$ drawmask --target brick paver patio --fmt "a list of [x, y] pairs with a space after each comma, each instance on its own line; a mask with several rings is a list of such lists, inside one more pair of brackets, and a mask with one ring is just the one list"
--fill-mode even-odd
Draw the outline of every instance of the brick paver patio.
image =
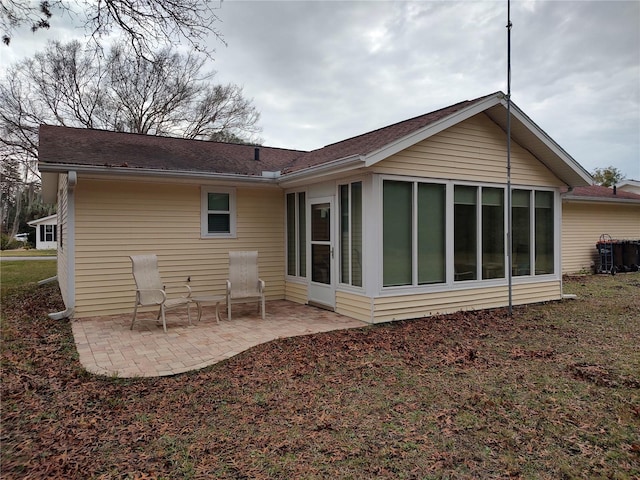
[[362, 327], [365, 323], [331, 312], [286, 301], [267, 301], [266, 320], [262, 320], [257, 312], [256, 304], [234, 305], [232, 321], [226, 320], [225, 315], [219, 324], [215, 321], [215, 306], [204, 306], [201, 322], [197, 322], [197, 308], [191, 307], [192, 326], [188, 324], [186, 309], [178, 309], [167, 312], [167, 323], [168, 333], [164, 333], [161, 325], [156, 324], [155, 315], [151, 313], [139, 314], [134, 329], [130, 331], [131, 315], [108, 316], [80, 319], [71, 323], [80, 361], [87, 371], [96, 374], [123, 377], [147, 377], [172, 375], [202, 368], [233, 356], [256, 345], [276, 339], [342, 329]]

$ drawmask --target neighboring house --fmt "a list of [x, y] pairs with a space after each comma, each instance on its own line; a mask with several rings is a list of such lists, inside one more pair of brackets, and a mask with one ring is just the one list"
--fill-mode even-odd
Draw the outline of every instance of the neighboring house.
[[[134, 300], [134, 286], [128, 254], [155, 252], [168, 290], [178, 291], [188, 278], [195, 294], [223, 294], [228, 271], [229, 250], [259, 250], [260, 275], [266, 282], [267, 298], [320, 305], [351, 317], [374, 323], [456, 311], [508, 305], [506, 242], [507, 215], [506, 174], [507, 99], [499, 92], [470, 101], [466, 101], [309, 152], [43, 125], [40, 129], [39, 163], [45, 199], [58, 202], [59, 226], [58, 276], [67, 314], [83, 317], [132, 312]], [[513, 301], [514, 305], [562, 298], [561, 256], [561, 188], [590, 185], [591, 176], [512, 102], [511, 178], [513, 193]]]
[[57, 249], [57, 213], [49, 216], [34, 220], [28, 223], [28, 225], [36, 229], [36, 249], [40, 250], [47, 249]]
[[562, 273], [593, 272], [599, 263], [599, 257], [596, 245], [602, 234], [610, 235], [611, 239], [626, 240], [640, 240], [640, 195], [625, 191], [596, 185], [584, 187], [578, 187], [562, 195], [562, 256]]
[[640, 181], [636, 180], [624, 180], [618, 184], [617, 187], [618, 190], [626, 191], [640, 195]]

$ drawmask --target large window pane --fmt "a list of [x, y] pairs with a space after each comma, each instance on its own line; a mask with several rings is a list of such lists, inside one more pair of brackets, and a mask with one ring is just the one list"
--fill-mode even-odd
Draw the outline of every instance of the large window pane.
[[446, 236], [445, 221], [445, 210], [446, 189], [445, 185], [431, 184], [418, 184], [418, 284], [440, 283], [445, 281], [445, 240]]
[[306, 243], [306, 196], [305, 192], [300, 192], [298, 195], [298, 254], [299, 276], [306, 277], [306, 250], [307, 246]]
[[463, 186], [455, 186], [454, 195], [454, 258], [455, 280], [473, 280], [477, 279], [477, 187]]
[[362, 286], [362, 182], [355, 182], [351, 184], [351, 278], [351, 284], [355, 286]]
[[412, 281], [412, 192], [413, 184], [408, 182], [384, 181], [383, 186], [383, 286], [411, 285]]
[[293, 276], [297, 275], [296, 262], [296, 196], [294, 192], [286, 195], [287, 223], [287, 274]]
[[536, 191], [535, 194], [535, 274], [550, 274], [554, 273], [554, 220], [553, 197], [553, 192]]
[[504, 266], [505, 261], [504, 248], [504, 203], [503, 201], [504, 193], [503, 189], [495, 188], [482, 188], [482, 271], [483, 279], [504, 278], [505, 269]]
[[349, 203], [349, 185], [340, 185], [339, 190], [340, 216], [340, 272], [340, 283], [350, 284], [350, 226]]
[[530, 257], [531, 249], [530, 244], [531, 240], [530, 191], [526, 190], [513, 190], [512, 195], [512, 273], [514, 276], [531, 275], [531, 264]]

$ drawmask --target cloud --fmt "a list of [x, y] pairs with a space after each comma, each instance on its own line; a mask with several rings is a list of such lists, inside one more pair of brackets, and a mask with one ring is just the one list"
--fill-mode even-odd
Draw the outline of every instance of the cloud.
[[[290, 148], [313, 149], [458, 102], [506, 89], [507, 18], [506, 1], [245, 1], [225, 0], [217, 12], [227, 48], [214, 38], [211, 45], [216, 51], [211, 67], [217, 71], [216, 82], [243, 84], [245, 96], [252, 97], [261, 115], [265, 144]], [[640, 179], [640, 1], [595, 1], [515, 0], [511, 2], [512, 38], [512, 95], [513, 101], [587, 170], [614, 164], [630, 178]], [[43, 40], [26, 34], [9, 49], [0, 50], [3, 64], [25, 55], [32, 55]], [[77, 35], [78, 31], [68, 22], [50, 31], [55, 38]]]

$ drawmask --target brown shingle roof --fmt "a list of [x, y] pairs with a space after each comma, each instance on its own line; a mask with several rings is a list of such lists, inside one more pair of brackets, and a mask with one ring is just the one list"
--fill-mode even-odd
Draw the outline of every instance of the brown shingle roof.
[[571, 192], [567, 192], [564, 194], [565, 198], [579, 199], [583, 198], [604, 199], [610, 199], [614, 200], [619, 199], [636, 200], [640, 201], [640, 195], [623, 190], [617, 189], [615, 194], [612, 188], [596, 185], [589, 185], [591, 186], [575, 187]]
[[273, 171], [294, 172], [351, 156], [366, 155], [490, 96], [496, 93], [472, 100], [461, 102], [451, 106], [338, 142], [310, 152], [260, 146], [260, 161], [254, 161], [254, 146], [107, 131], [44, 125], [40, 126], [39, 161], [42, 167], [51, 164], [140, 168], [173, 171], [183, 171], [260, 176], [263, 171]]
[[448, 107], [419, 116], [326, 146], [303, 155], [296, 159], [283, 171], [288, 172], [300, 170], [335, 160], [360, 155], [366, 155], [384, 147], [385, 146], [465, 108], [495, 94], [495, 93], [468, 101], [464, 101]]
[[45, 125], [41, 125], [39, 136], [39, 161], [43, 164], [65, 164], [72, 165], [141, 168], [174, 171], [183, 171], [260, 176], [263, 171], [278, 171], [305, 152], [260, 146], [259, 161], [254, 160], [254, 146], [177, 138]]

